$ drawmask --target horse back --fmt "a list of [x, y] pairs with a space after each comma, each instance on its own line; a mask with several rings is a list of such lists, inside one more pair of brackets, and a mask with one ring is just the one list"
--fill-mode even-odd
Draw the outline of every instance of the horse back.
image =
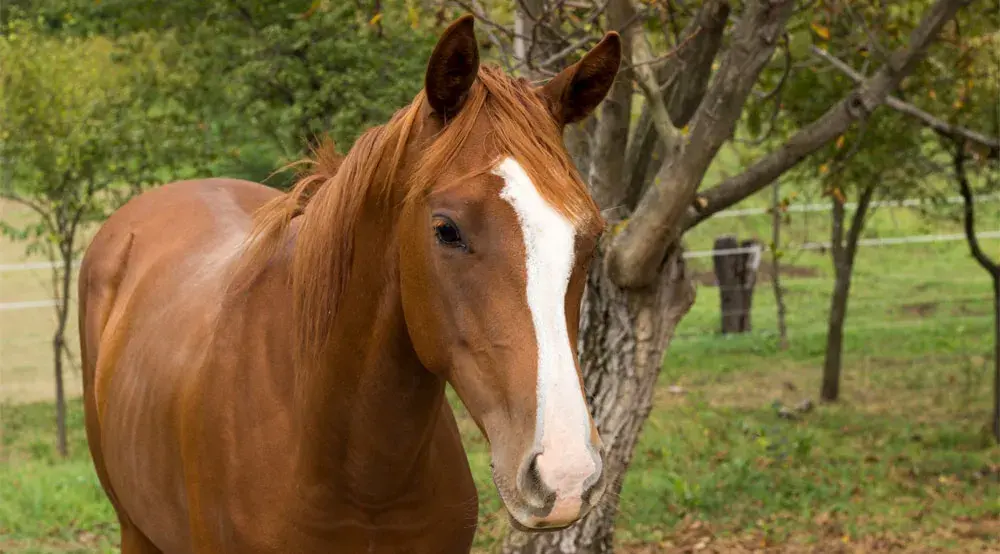
[[280, 193], [260, 184], [241, 180], [213, 179], [172, 183], [137, 196], [113, 213], [94, 237], [81, 263], [78, 294], [87, 438], [99, 477], [123, 523], [135, 524], [162, 549], [181, 552], [197, 541], [198, 530], [188, 528], [193, 503], [191, 479], [200, 479], [191, 463], [191, 437], [190, 408], [198, 402], [199, 381], [212, 366], [213, 326], [218, 319], [229, 273], [252, 223], [252, 211]]

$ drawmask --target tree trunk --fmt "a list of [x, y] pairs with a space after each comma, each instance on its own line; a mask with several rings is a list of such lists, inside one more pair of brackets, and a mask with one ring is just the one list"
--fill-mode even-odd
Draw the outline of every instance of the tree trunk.
[[865, 223], [865, 216], [875, 189], [875, 185], [868, 185], [860, 195], [856, 211], [852, 219], [845, 245], [844, 238], [844, 226], [845, 212], [843, 203], [834, 193], [833, 197], [831, 250], [835, 272], [835, 283], [831, 300], [821, 393], [821, 399], [825, 401], [836, 401], [839, 397], [839, 390], [842, 362], [843, 340], [843, 329], [846, 316], [853, 266], [857, 249], [857, 244]]
[[678, 248], [668, 257], [652, 286], [639, 290], [625, 290], [616, 286], [606, 271], [602, 251], [592, 264], [582, 308], [579, 341], [580, 360], [588, 402], [608, 455], [605, 465], [608, 481], [607, 490], [601, 502], [583, 520], [564, 530], [544, 533], [525, 533], [511, 530], [501, 549], [506, 554], [572, 553], [577, 554], [611, 553], [613, 549], [615, 523], [623, 480], [643, 425], [651, 410], [657, 378], [661, 370], [663, 357], [677, 324], [694, 303], [695, 291]]
[[68, 457], [64, 376], [64, 354], [68, 354], [65, 339], [65, 332], [68, 319], [69, 299], [72, 278], [73, 250], [72, 245], [75, 240], [75, 229], [77, 225], [73, 224], [73, 231], [69, 240], [69, 245], [61, 244], [59, 248], [61, 272], [58, 276], [58, 294], [56, 300], [57, 327], [54, 333], [52, 343], [54, 359], [56, 398], [57, 450], [62, 457]]
[[993, 436], [997, 443], [1000, 444], [1000, 273], [994, 271], [992, 275], [993, 279], [994, 309], [994, 389], [992, 424]]
[[994, 390], [992, 424], [993, 437], [1000, 444], [1000, 265], [989, 258], [982, 249], [978, 241], [975, 230], [974, 198], [965, 171], [964, 163], [966, 154], [964, 141], [956, 141], [956, 148], [953, 159], [955, 172], [963, 202], [963, 226], [970, 252], [974, 258], [991, 276], [993, 285], [994, 305]]
[[66, 417], [64, 383], [63, 374], [63, 336], [57, 331], [53, 339], [53, 347], [55, 371], [56, 399], [57, 446], [59, 454], [63, 457], [67, 457], [68, 453], [66, 425]]
[[772, 284], [777, 310], [777, 324], [779, 336], [779, 348], [786, 351], [789, 346], [787, 334], [786, 313], [786, 308], [783, 289], [781, 285], [780, 270], [780, 231], [782, 222], [780, 204], [780, 181], [776, 180], [773, 186], [772, 207]]

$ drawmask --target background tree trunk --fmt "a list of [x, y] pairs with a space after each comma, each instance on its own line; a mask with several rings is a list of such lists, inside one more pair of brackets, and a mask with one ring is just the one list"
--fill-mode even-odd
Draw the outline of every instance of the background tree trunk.
[[776, 180], [772, 188], [772, 243], [771, 247], [772, 271], [772, 286], [775, 299], [777, 314], [777, 325], [779, 336], [779, 349], [786, 350], [789, 346], [786, 319], [786, 309], [783, 289], [781, 285], [780, 268], [780, 233], [782, 221], [782, 216], [780, 193], [780, 180]]
[[992, 425], [993, 435], [997, 443], [1000, 444], [1000, 273], [994, 265], [994, 270], [992, 274], [993, 282], [994, 308], [994, 390]]
[[963, 220], [966, 239], [973, 257], [992, 277], [994, 304], [994, 390], [992, 424], [992, 431], [995, 440], [1000, 444], [1000, 266], [986, 255], [979, 243], [975, 232], [974, 199], [971, 188], [966, 175], [964, 163], [966, 154], [964, 140], [957, 140], [954, 156], [954, 163], [955, 173], [963, 200]]
[[510, 531], [501, 550], [506, 554], [562, 553], [592, 554], [612, 552], [619, 494], [643, 424], [651, 410], [657, 378], [661, 369], [663, 357], [676, 326], [694, 303], [695, 290], [679, 251], [675, 250], [661, 267], [656, 280], [651, 286], [640, 290], [625, 290], [614, 284], [604, 268], [603, 259], [594, 259], [582, 307], [579, 341], [580, 362], [588, 401], [608, 455], [605, 466], [608, 484], [604, 499], [586, 518], [567, 529], [551, 533], [526, 533]]
[[833, 206], [832, 215], [831, 251], [835, 272], [835, 283], [831, 300], [821, 393], [821, 399], [825, 401], [834, 401], [838, 399], [842, 363], [843, 337], [843, 328], [846, 317], [851, 280], [858, 241], [863, 230], [866, 214], [874, 193], [875, 185], [868, 185], [862, 191], [847, 236], [846, 245], [844, 239], [844, 226], [845, 214], [844, 203], [836, 194], [832, 195]]

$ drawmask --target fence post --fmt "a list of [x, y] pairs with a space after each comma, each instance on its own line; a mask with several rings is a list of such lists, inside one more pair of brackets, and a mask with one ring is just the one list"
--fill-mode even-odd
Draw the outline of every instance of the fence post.
[[713, 264], [720, 295], [721, 323], [722, 334], [750, 332], [751, 328], [751, 316], [752, 298], [761, 256], [760, 244], [751, 239], [738, 242], [735, 236], [725, 235], [717, 238], [714, 243]]

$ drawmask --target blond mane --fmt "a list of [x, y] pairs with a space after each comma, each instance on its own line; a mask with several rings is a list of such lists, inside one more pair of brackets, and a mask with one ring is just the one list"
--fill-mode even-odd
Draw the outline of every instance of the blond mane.
[[[302, 163], [315, 168], [302, 176], [289, 192], [262, 206], [255, 214], [254, 224], [232, 282], [238, 288], [249, 285], [283, 244], [292, 220], [302, 215], [302, 224], [297, 234], [291, 274], [294, 300], [297, 363], [308, 366], [319, 362], [338, 312], [338, 305], [348, 281], [353, 253], [355, 224], [366, 201], [376, 195], [382, 202], [399, 196], [409, 203], [427, 192], [443, 168], [453, 161], [483, 115], [491, 128], [488, 138], [497, 150], [518, 160], [537, 186], [540, 194], [565, 216], [578, 223], [600, 215], [564, 146], [560, 131], [547, 108], [526, 80], [509, 78], [499, 67], [482, 66], [460, 112], [422, 148], [416, 166], [407, 179], [396, 178], [424, 98], [423, 90], [385, 124], [370, 129], [360, 137], [344, 158], [337, 155], [332, 142], [327, 141]], [[400, 192], [392, 187], [406, 187]]]

